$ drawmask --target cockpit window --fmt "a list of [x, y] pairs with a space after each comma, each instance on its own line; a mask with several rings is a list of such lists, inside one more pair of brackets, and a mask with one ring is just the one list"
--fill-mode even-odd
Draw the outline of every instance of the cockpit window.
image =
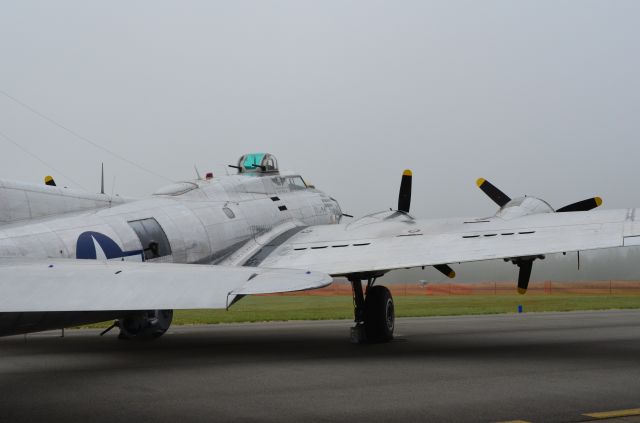
[[307, 187], [303, 179], [299, 176], [295, 176], [291, 177], [287, 177], [287, 182], [291, 191], [306, 189]]
[[271, 178], [272, 185], [275, 193], [283, 193], [301, 190], [307, 189], [307, 186], [302, 177], [298, 176], [278, 176]]

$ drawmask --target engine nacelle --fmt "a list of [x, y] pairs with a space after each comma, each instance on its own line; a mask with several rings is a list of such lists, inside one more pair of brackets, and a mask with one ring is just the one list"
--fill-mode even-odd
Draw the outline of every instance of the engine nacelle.
[[554, 209], [545, 201], [535, 197], [522, 197], [513, 199], [506, 203], [495, 215], [507, 220], [527, 215], [546, 213], [554, 213]]
[[150, 310], [129, 315], [123, 318], [118, 320], [118, 326], [120, 330], [119, 339], [154, 339], [163, 335], [171, 325], [173, 316], [173, 310]]

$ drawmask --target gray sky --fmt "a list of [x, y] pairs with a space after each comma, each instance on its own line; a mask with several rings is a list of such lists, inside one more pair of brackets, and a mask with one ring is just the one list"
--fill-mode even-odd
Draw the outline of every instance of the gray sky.
[[[395, 206], [402, 169], [414, 169], [413, 213], [421, 217], [486, 215], [495, 211], [494, 205], [474, 186], [475, 178], [485, 176], [512, 196], [523, 194], [540, 196], [556, 207], [596, 194], [603, 196], [606, 207], [640, 206], [638, 163], [640, 156], [640, 2], [630, 1], [440, 1], [222, 1], [131, 1], [109, 2], [0, 0], [0, 88], [69, 128], [171, 179], [193, 179], [193, 166], [223, 172], [220, 164], [233, 163], [245, 152], [270, 151], [279, 158], [281, 167], [301, 171], [306, 178], [338, 199], [346, 212], [358, 215]], [[0, 130], [85, 187], [98, 190], [99, 162], [106, 162], [108, 191], [116, 174], [116, 193], [143, 196], [165, 183], [82, 142], [0, 95]], [[0, 178], [39, 182], [50, 172], [62, 183], [77, 186], [0, 137]]]

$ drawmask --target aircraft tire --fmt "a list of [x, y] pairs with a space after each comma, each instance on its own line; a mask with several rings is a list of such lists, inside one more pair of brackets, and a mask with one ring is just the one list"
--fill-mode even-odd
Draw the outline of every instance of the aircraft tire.
[[119, 320], [118, 325], [120, 329], [119, 339], [124, 340], [151, 340], [156, 339], [163, 335], [169, 328], [171, 324], [173, 316], [173, 310], [155, 310], [131, 315]]
[[393, 339], [393, 335], [395, 323], [395, 311], [393, 299], [390, 290], [383, 286], [373, 286], [368, 291], [365, 299], [364, 312], [364, 324], [367, 341], [373, 343], [379, 343], [388, 342]]

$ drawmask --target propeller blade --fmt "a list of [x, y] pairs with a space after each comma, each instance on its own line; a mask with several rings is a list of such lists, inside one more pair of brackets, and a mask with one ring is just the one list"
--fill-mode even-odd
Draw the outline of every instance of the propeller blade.
[[44, 181], [46, 185], [51, 186], [56, 186], [56, 184], [52, 176], [45, 176]]
[[602, 199], [599, 197], [594, 197], [568, 205], [556, 210], [556, 212], [569, 212], [584, 211], [588, 211], [598, 207], [602, 204]]
[[518, 293], [522, 295], [526, 293], [530, 279], [532, 271], [533, 260], [523, 260], [516, 263], [519, 268], [518, 281]]
[[402, 212], [409, 213], [411, 200], [412, 180], [412, 171], [408, 169], [404, 170], [401, 181], [398, 202], [398, 206], [397, 210]]
[[512, 199], [496, 187], [491, 183], [483, 178], [479, 178], [476, 182], [477, 186], [490, 198], [497, 204], [502, 207]]
[[434, 265], [433, 267], [442, 273], [449, 278], [454, 278], [456, 275], [455, 271], [449, 266], [445, 264], [440, 264], [442, 265]]

